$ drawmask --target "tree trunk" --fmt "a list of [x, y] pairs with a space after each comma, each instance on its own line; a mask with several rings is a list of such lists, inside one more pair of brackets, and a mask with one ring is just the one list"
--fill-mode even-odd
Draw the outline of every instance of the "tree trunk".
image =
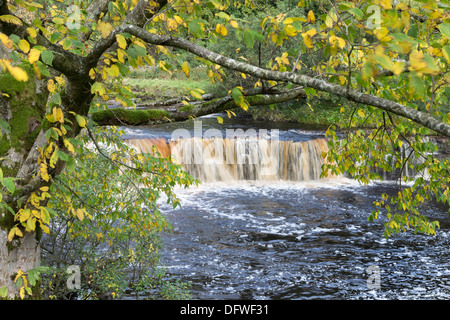
[[25, 272], [40, 265], [40, 247], [39, 242], [36, 238], [34, 233], [26, 232], [23, 237], [12, 242], [8, 242], [7, 235], [7, 231], [0, 229], [0, 288], [6, 286], [8, 294], [8, 298], [12, 299], [18, 295], [18, 289], [14, 282], [15, 274], [20, 270]]
[[[4, 178], [17, 178], [14, 194], [4, 193], [3, 200], [17, 212], [20, 208], [18, 200], [22, 199], [22, 206], [33, 189], [29, 184], [38, 167], [36, 160], [38, 153], [38, 147], [42, 147], [46, 139], [42, 139], [43, 135], [43, 122], [48, 94], [45, 82], [36, 78], [34, 71], [30, 65], [20, 66], [29, 73], [29, 82], [19, 82], [7, 73], [0, 75], [0, 119], [7, 123], [10, 127], [0, 129], [0, 166]], [[23, 232], [24, 236], [19, 239], [8, 241], [8, 232], [16, 222], [12, 213], [5, 209], [0, 209], [0, 288], [6, 286], [8, 290], [8, 297], [13, 298], [18, 295], [18, 289], [14, 283], [15, 274], [20, 270], [24, 272], [39, 265], [40, 261], [40, 246], [35, 232]]]

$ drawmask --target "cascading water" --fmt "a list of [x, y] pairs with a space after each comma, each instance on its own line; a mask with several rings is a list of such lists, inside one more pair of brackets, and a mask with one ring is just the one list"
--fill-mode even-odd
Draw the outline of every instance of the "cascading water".
[[323, 153], [327, 151], [327, 141], [323, 138], [318, 138], [313, 140], [297, 142], [249, 138], [236, 138], [232, 139], [212, 138], [207, 139], [195, 138], [179, 139], [168, 142], [163, 138], [141, 139], [131, 139], [127, 141], [140, 152], [153, 153], [157, 151], [164, 157], [171, 155], [175, 162], [183, 165], [186, 171], [203, 182], [248, 180], [265, 181], [283, 180], [302, 181], [319, 180], [322, 171]]

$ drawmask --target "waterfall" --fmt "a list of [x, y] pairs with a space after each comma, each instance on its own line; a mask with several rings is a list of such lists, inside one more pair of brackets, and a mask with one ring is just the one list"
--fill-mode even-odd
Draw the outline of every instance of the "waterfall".
[[153, 153], [157, 150], [163, 158], [171, 155], [175, 163], [181, 164], [187, 172], [204, 182], [249, 180], [262, 180], [267, 181], [280, 180], [303, 181], [316, 180], [320, 179], [323, 161], [322, 153], [327, 151], [327, 139], [320, 138], [312, 140], [295, 142], [291, 141], [282, 141], [248, 137], [236, 138], [204, 138], [194, 137], [192, 138], [182, 138], [168, 141], [164, 138], [128, 139], [129, 144], [136, 148], [138, 152]]

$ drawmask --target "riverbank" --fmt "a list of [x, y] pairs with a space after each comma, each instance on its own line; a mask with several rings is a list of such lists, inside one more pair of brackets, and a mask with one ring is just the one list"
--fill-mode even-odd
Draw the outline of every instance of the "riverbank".
[[[183, 100], [190, 102], [198, 99], [192, 96], [192, 91], [210, 96], [219, 97], [227, 95], [227, 90], [219, 83], [212, 84], [207, 77], [205, 68], [199, 67], [191, 69], [189, 79], [181, 72], [170, 73], [155, 69], [136, 70], [130, 73], [128, 77], [123, 79], [122, 84], [129, 87], [135, 96], [134, 102], [138, 108], [153, 108], [161, 109], [173, 107], [165, 102], [172, 101], [179, 103]], [[278, 123], [295, 123], [326, 128], [346, 120], [351, 114], [351, 108], [342, 108], [336, 99], [311, 96], [307, 99], [301, 98], [288, 102], [271, 105], [252, 106], [246, 111], [238, 107], [232, 110], [238, 117], [251, 118], [257, 121], [268, 121]]]

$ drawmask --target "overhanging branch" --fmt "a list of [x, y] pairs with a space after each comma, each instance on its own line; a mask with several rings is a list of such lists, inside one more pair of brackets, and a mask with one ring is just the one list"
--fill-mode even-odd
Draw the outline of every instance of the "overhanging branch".
[[[130, 25], [125, 25], [113, 31], [110, 36], [99, 43], [94, 50], [99, 49], [104, 46], [108, 47], [115, 42], [115, 35], [124, 32], [131, 34], [141, 39], [150, 44], [162, 45], [179, 48], [215, 63], [229, 69], [237, 71], [254, 76], [261, 79], [278, 81], [292, 83], [307, 87], [313, 88], [319, 91], [326, 92], [361, 104], [373, 106], [411, 120], [436, 132], [444, 135], [450, 137], [450, 126], [432, 117], [428, 114], [408, 107], [396, 102], [379, 97], [349, 89], [345, 87], [322, 80], [303, 75], [290, 72], [273, 71], [265, 69], [226, 57], [195, 44], [185, 39], [165, 36], [150, 33], [136, 26]], [[95, 58], [95, 53], [92, 58]]]

